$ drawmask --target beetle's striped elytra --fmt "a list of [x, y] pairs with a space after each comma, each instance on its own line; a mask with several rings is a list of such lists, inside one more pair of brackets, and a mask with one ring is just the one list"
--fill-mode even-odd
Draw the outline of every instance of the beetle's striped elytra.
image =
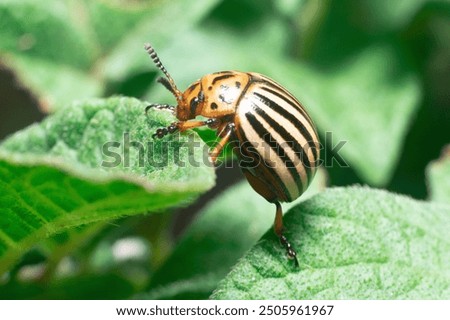
[[[161, 62], [153, 48], [147, 44], [145, 48], [158, 68], [164, 73], [165, 77], [158, 80], [175, 96], [178, 105], [152, 104], [146, 108], [170, 109], [174, 112], [178, 120], [167, 127], [158, 129], [153, 137], [161, 138], [173, 132], [204, 126], [217, 130], [219, 141], [210, 152], [210, 158], [214, 163], [227, 143], [232, 144], [237, 155], [241, 160], [241, 169], [253, 189], [268, 201], [275, 204], [276, 210], [274, 229], [289, 257], [298, 265], [296, 253], [283, 233], [282, 212], [281, 202], [290, 202], [298, 198], [307, 188], [314, 176], [319, 162], [319, 141], [315, 125], [302, 105], [289, 91], [273, 80], [263, 75], [251, 72], [223, 71], [206, 75], [192, 84], [183, 93], [177, 88], [174, 81]], [[198, 115], [208, 119], [203, 121], [195, 120]]]

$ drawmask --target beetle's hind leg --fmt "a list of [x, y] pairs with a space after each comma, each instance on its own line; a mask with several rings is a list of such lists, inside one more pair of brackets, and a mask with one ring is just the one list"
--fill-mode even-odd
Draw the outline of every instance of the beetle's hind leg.
[[276, 234], [279, 238], [281, 243], [286, 250], [286, 255], [287, 253], [288, 258], [293, 260], [297, 268], [299, 265], [296, 252], [289, 241], [288, 241], [286, 237], [283, 233], [283, 217], [281, 204], [277, 201], [275, 202], [276, 208], [276, 214], [274, 224], [274, 230]]

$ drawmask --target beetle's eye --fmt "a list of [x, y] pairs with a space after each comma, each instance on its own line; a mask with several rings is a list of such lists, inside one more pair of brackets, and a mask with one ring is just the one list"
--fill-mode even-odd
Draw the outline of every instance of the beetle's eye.
[[196, 98], [191, 99], [190, 103], [190, 107], [191, 109], [195, 109], [197, 106], [199, 102], [198, 97], [194, 97]]
[[197, 97], [194, 97], [190, 102], [190, 107], [192, 112], [195, 112], [195, 110], [197, 107], [199, 103], [204, 101], [204, 95], [203, 91], [200, 91]]
[[191, 99], [189, 106], [190, 106], [190, 111], [191, 117], [194, 117], [196, 115], [197, 107], [199, 103], [199, 101], [198, 97], [193, 97], [195, 98]]

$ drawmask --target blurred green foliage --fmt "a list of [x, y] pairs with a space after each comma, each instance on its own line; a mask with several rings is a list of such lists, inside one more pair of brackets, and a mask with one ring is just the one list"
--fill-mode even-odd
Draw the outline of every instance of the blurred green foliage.
[[[288, 0], [157, 0], [153, 1], [85, 0], [0, 0], [0, 118], [1, 134], [14, 123], [19, 123], [37, 108], [45, 113], [56, 113], [46, 121], [54, 126], [28, 128], [3, 143], [3, 148], [18, 153], [15, 157], [22, 159], [22, 153], [33, 149], [54, 156], [56, 151], [77, 165], [83, 154], [77, 149], [89, 148], [89, 141], [69, 141], [72, 145], [46, 150], [35, 137], [57, 139], [78, 119], [65, 110], [72, 101], [118, 94], [161, 103], [173, 103], [173, 96], [154, 82], [159, 73], [143, 49], [143, 43], [151, 42], [181, 90], [204, 74], [229, 69], [259, 72], [274, 78], [302, 101], [316, 123], [323, 144], [322, 157], [326, 161], [338, 155], [342, 160], [325, 167], [329, 186], [345, 186], [356, 183], [377, 187], [419, 198], [448, 202], [448, 160], [430, 165], [425, 178], [427, 164], [438, 158], [445, 145], [450, 142], [450, 99], [448, 87], [450, 78], [450, 2], [443, 0], [346, 0], [342, 1]], [[170, 208], [165, 215], [136, 216], [120, 220], [117, 227], [101, 223], [63, 231], [60, 227], [46, 234], [53, 236], [29, 251], [0, 281], [4, 298], [127, 298], [138, 294], [153, 298], [207, 297], [244, 252], [250, 248], [270, 224], [272, 217], [268, 217], [267, 224], [250, 235], [242, 232], [242, 241], [228, 243], [217, 255], [230, 253], [221, 268], [200, 273], [193, 268], [185, 270], [185, 277], [179, 276], [176, 261], [192, 253], [190, 265], [218, 268], [213, 248], [201, 244], [193, 250], [197, 235], [204, 227], [211, 232], [204, 235], [207, 242], [217, 220], [227, 219], [221, 204], [231, 196], [224, 195], [204, 211], [175, 248], [171, 257], [173, 240], [169, 233], [174, 216]], [[120, 260], [113, 251], [119, 240], [130, 237], [147, 246], [147, 254], [138, 258]], [[20, 171], [26, 177], [50, 169], [22, 167], [3, 158], [1, 187], [9, 190], [13, 176]], [[84, 124], [77, 134], [96, 137], [98, 132], [108, 134], [108, 112], [102, 112], [88, 135]], [[87, 152], [78, 173], [96, 164], [94, 148]], [[233, 223], [252, 224], [251, 218], [233, 217], [230, 213], [230, 225], [223, 224], [224, 234]], [[256, 195], [255, 202], [247, 198], [255, 213], [265, 210], [263, 199]], [[96, 290], [108, 283], [118, 288], [108, 293]], [[27, 109], [17, 108], [19, 98], [26, 99]], [[234, 215], [246, 207], [237, 200]], [[209, 142], [212, 133], [198, 131]], [[117, 118], [129, 124], [134, 122], [122, 115]], [[209, 265], [202, 262], [209, 254], [213, 257]], [[33, 244], [37, 238], [32, 238], [21, 252]], [[21, 179], [16, 179], [15, 188], [22, 188]], [[150, 177], [150, 181], [163, 181], [162, 177]], [[340, 142], [346, 142], [340, 150], [334, 147]], [[227, 242], [225, 235], [214, 243]], [[3, 197], [4, 203], [11, 203], [12, 198]], [[161, 280], [151, 281], [153, 273]], [[142, 139], [146, 130], [141, 122]], [[164, 178], [172, 179], [171, 171]], [[326, 139], [330, 131], [333, 140]], [[400, 209], [397, 214], [409, 214]], [[213, 184], [205, 184], [204, 191]]]
[[442, 155], [439, 159], [432, 162], [428, 165], [427, 170], [427, 183], [430, 194], [430, 199], [437, 202], [450, 203], [450, 147], [446, 146], [448, 147], [443, 151]]

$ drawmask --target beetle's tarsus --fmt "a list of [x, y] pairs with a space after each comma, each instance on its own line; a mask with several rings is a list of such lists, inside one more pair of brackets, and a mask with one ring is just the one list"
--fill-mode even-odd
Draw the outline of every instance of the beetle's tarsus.
[[284, 247], [286, 249], [286, 253], [287, 257], [291, 260], [294, 260], [294, 263], [296, 267], [299, 267], [299, 263], [297, 258], [297, 254], [295, 250], [293, 248], [291, 244], [283, 234], [282, 234], [279, 236], [280, 242]]
[[156, 138], [155, 137], [160, 139], [164, 137], [168, 132], [167, 128], [160, 128], [158, 129], [157, 129], [155, 133], [152, 136], [152, 138]]
[[176, 123], [172, 123], [167, 127], [160, 128], [156, 130], [156, 131], [152, 136], [153, 139], [157, 138], [160, 139], [167, 135], [167, 134], [171, 134], [177, 131], [178, 129], [178, 127]]
[[273, 203], [276, 205], [276, 215], [274, 223], [274, 230], [284, 248], [285, 248], [287, 257], [291, 260], [294, 260], [295, 266], [298, 267], [299, 265], [297, 257], [297, 254], [295, 250], [287, 239], [283, 232], [284, 227], [283, 226], [283, 221], [282, 208], [280, 202], [277, 201]]

